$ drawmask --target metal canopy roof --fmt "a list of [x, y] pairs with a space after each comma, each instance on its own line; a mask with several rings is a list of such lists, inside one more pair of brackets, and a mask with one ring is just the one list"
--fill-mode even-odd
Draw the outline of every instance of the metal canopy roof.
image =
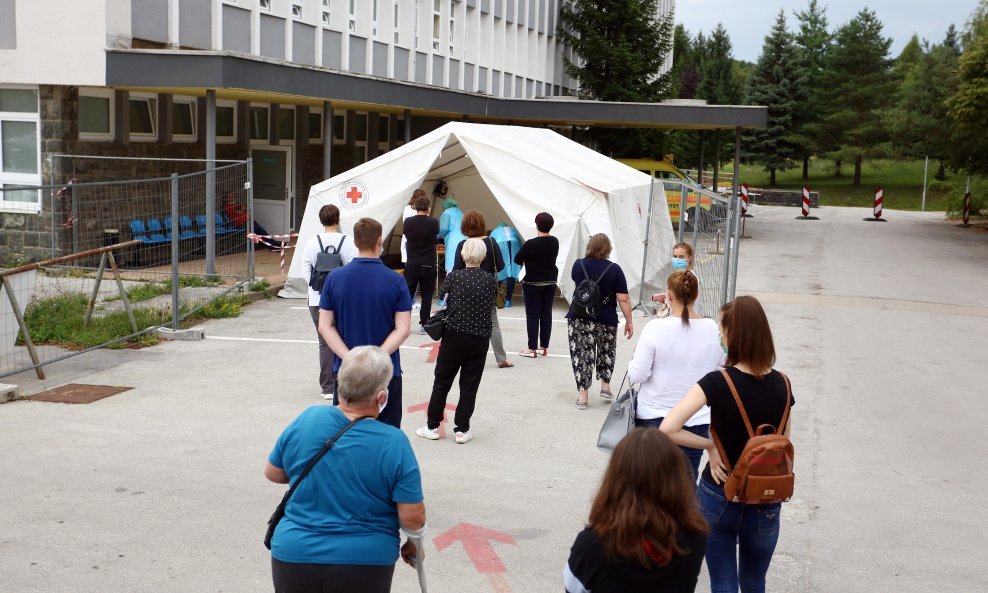
[[108, 50], [106, 54], [106, 85], [115, 88], [202, 96], [207, 89], [215, 89], [219, 98], [314, 106], [330, 101], [338, 108], [397, 113], [409, 108], [413, 115], [459, 119], [467, 116], [472, 122], [527, 123], [700, 130], [766, 126], [767, 107], [652, 103], [627, 103], [558, 99], [510, 99], [309, 66], [234, 53], [169, 50]]

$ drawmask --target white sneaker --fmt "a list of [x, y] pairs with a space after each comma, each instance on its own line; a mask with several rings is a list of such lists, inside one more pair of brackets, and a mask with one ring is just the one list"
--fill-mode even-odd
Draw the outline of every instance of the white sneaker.
[[468, 442], [473, 439], [472, 431], [468, 431], [464, 432], [455, 432], [455, 442], [458, 444], [464, 444]]
[[322, 393], [321, 395], [323, 399], [332, 401], [331, 400], [333, 399], [334, 395], [333, 393]]
[[420, 437], [430, 440], [439, 440], [440, 438], [439, 432], [438, 428], [430, 430], [427, 425], [416, 429], [415, 434]]
[[421, 304], [417, 303], [415, 303], [412, 305], [412, 309], [413, 311], [417, 311], [421, 309]]

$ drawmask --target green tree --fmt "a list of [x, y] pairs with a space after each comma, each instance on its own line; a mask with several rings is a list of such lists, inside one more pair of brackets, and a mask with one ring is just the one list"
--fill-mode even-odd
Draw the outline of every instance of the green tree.
[[[745, 83], [744, 72], [733, 57], [733, 46], [727, 31], [719, 22], [715, 29], [707, 39], [703, 52], [702, 75], [697, 94], [697, 98], [706, 100], [708, 104], [719, 105], [737, 105], [742, 103]], [[716, 130], [702, 133], [706, 145], [703, 167], [710, 163], [719, 166], [726, 158], [733, 157], [734, 131]]]
[[827, 58], [832, 45], [833, 37], [829, 30], [825, 7], [820, 5], [817, 0], [810, 0], [807, 10], [795, 12], [799, 25], [799, 30], [795, 37], [801, 68], [801, 77], [805, 92], [805, 99], [799, 104], [794, 123], [796, 133], [793, 138], [797, 140], [796, 154], [802, 161], [802, 179], [809, 180], [809, 161], [810, 157], [823, 151], [818, 141], [821, 137], [821, 128], [823, 108], [823, 82]]
[[748, 160], [761, 166], [770, 173], [770, 185], [776, 185], [776, 171], [783, 171], [794, 167], [800, 138], [794, 137], [794, 121], [797, 115], [797, 106], [804, 99], [800, 65], [792, 36], [788, 31], [784, 8], [779, 13], [771, 32], [765, 37], [761, 54], [748, 82], [746, 103], [768, 107], [767, 127], [753, 129], [745, 134], [745, 155]]
[[[573, 4], [563, 3], [558, 31], [559, 41], [573, 49], [574, 59], [563, 56], [566, 73], [579, 82], [579, 95], [584, 99], [627, 102], [658, 102], [668, 97], [671, 89], [672, 77], [668, 74], [659, 74], [673, 43], [673, 21], [671, 15], [659, 18], [659, 0], [576, 0]], [[587, 134], [600, 151], [611, 156], [661, 156], [664, 151], [664, 134], [654, 130], [619, 130], [594, 128]]]
[[[672, 79], [672, 96], [683, 99], [692, 99], [696, 95], [701, 77], [701, 55], [697, 52], [692, 37], [682, 24], [675, 26], [673, 38], [673, 63], [671, 75]], [[702, 39], [702, 33], [698, 36]]]
[[988, 128], [988, 0], [982, 0], [971, 17], [963, 37], [963, 52], [959, 59], [959, 82], [956, 92], [946, 101], [953, 132], [953, 145], [949, 159], [954, 167], [972, 173], [988, 173], [988, 141], [985, 137], [985, 132]]
[[910, 158], [921, 158], [928, 157], [938, 160], [939, 166], [936, 175], [938, 179], [945, 179], [944, 162], [950, 152], [953, 140], [951, 127], [943, 123], [949, 119], [946, 101], [957, 89], [959, 80], [957, 75], [958, 57], [956, 46], [946, 45], [950, 40], [950, 32], [944, 44], [929, 47], [927, 43], [920, 47], [920, 55], [903, 62], [903, 56], [908, 55], [905, 50], [897, 61], [896, 68], [900, 68], [901, 81], [895, 106], [882, 115], [888, 130], [895, 155]]
[[873, 11], [864, 8], [850, 21], [837, 30], [831, 50], [828, 55], [827, 66], [823, 79], [824, 118], [822, 124], [823, 139], [829, 138], [830, 156], [839, 161], [854, 160], [853, 185], [861, 184], [861, 168], [863, 159], [887, 155], [888, 133], [879, 114], [888, 107], [894, 96], [895, 83], [889, 74], [892, 64], [888, 56], [892, 40], [882, 35], [883, 26]]

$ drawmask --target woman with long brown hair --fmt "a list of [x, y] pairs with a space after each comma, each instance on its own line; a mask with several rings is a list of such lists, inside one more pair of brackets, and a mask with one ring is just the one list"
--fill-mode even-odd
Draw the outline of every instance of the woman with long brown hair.
[[622, 439], [614, 451], [598, 492], [593, 502], [587, 527], [578, 535], [563, 573], [566, 593], [681, 593], [694, 591], [704, 552], [708, 526], [699, 510], [692, 482], [681, 451], [664, 433], [653, 429], [637, 428]]
[[[787, 400], [794, 406], [788, 379], [774, 368], [775, 352], [771, 330], [763, 308], [755, 297], [741, 296], [721, 307], [720, 325], [722, 340], [726, 347], [725, 371], [714, 371], [703, 377], [665, 417], [659, 428], [681, 446], [706, 449], [710, 459], [700, 479], [697, 494], [702, 512], [711, 528], [706, 554], [712, 593], [732, 592], [761, 593], [765, 592], [765, 579], [779, 536], [781, 503], [751, 504], [727, 501], [722, 487], [731, 469], [736, 465], [750, 436], [738, 406], [739, 399], [752, 426], [770, 425], [782, 434], [789, 435], [792, 415], [785, 415]], [[696, 435], [684, 429], [686, 422], [706, 404], [710, 409], [710, 428], [723, 446], [723, 458], [713, 440]], [[784, 415], [789, 418], [782, 427]]]

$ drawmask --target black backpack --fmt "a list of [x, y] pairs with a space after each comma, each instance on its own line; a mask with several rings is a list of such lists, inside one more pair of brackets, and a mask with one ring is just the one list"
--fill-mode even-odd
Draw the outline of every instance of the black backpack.
[[600, 275], [595, 278], [589, 276], [582, 259], [578, 260], [585, 278], [577, 284], [570, 307], [570, 312], [575, 318], [596, 321], [602, 309], [603, 305], [607, 303], [609, 297], [602, 298], [600, 290], [599, 282], [615, 262], [610, 262]]
[[[329, 273], [343, 265], [342, 257], [340, 253], [341, 247], [347, 236], [342, 237], [339, 243], [334, 249], [332, 245], [328, 247], [324, 247], [321, 240], [321, 236], [317, 235], [317, 240], [320, 246], [320, 250], [316, 257], [309, 283], [309, 287], [317, 292], [321, 292]], [[327, 250], [333, 248], [333, 253]]]

